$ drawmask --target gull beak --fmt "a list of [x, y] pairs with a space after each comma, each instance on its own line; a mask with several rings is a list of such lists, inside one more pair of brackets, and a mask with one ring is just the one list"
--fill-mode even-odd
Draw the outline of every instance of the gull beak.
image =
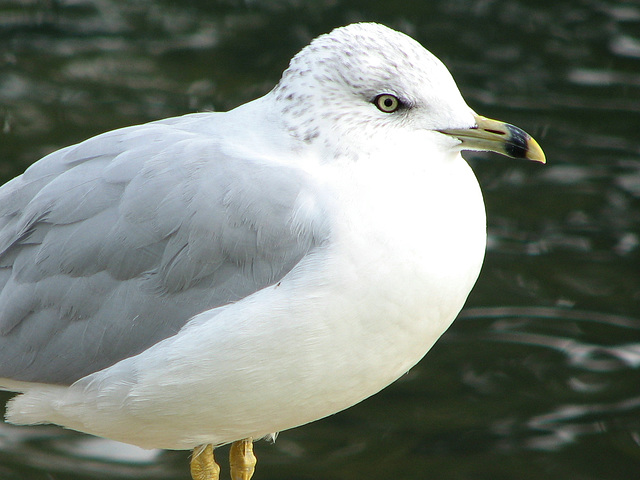
[[475, 126], [468, 128], [438, 130], [442, 133], [458, 139], [461, 143], [461, 149], [483, 151], [491, 151], [514, 158], [524, 158], [543, 163], [547, 163], [544, 153], [539, 145], [531, 136], [521, 129], [515, 126], [499, 121], [480, 116], [475, 114]]

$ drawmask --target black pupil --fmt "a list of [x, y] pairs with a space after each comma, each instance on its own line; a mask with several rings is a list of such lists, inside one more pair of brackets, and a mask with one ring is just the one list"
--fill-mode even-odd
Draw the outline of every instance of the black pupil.
[[384, 101], [384, 105], [387, 107], [391, 107], [393, 104], [393, 100], [390, 98], [386, 98]]

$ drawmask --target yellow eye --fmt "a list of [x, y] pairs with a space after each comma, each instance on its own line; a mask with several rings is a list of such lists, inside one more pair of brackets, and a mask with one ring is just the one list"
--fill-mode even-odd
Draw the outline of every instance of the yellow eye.
[[389, 94], [381, 94], [374, 98], [374, 103], [379, 110], [385, 113], [390, 113], [395, 112], [399, 108], [401, 104], [399, 100], [396, 96]]

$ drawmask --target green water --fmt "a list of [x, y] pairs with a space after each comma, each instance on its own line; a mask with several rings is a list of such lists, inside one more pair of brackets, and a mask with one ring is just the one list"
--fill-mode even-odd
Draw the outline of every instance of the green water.
[[[0, 4], [0, 178], [5, 182], [46, 153], [112, 128], [205, 109], [225, 110], [264, 93], [273, 86], [291, 56], [315, 36], [336, 26], [360, 20], [378, 21], [411, 34], [447, 64], [469, 104], [480, 113], [521, 126], [537, 138], [548, 156], [547, 167], [488, 155], [468, 155], [486, 194], [490, 240], [484, 270], [462, 316], [418, 366], [385, 391], [353, 408], [322, 421], [282, 433], [275, 444], [257, 443], [258, 480], [279, 479], [561, 479], [626, 480], [640, 477], [640, 4], [634, 1], [481, 1], [441, 0], [417, 2], [345, 1], [252, 1], [182, 2], [160, 1], [5, 1]], [[20, 428], [0, 423], [0, 480], [188, 479], [187, 452], [146, 452], [52, 427]]]

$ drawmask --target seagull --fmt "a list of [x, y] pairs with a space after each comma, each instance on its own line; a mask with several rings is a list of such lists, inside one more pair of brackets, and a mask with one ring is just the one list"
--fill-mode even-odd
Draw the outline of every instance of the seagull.
[[0, 188], [0, 388], [19, 393], [7, 403], [6, 420], [14, 424], [51, 424], [147, 448], [192, 450], [191, 473], [193, 480], [219, 479], [213, 448], [230, 443], [231, 479], [248, 480], [254, 472], [253, 441], [334, 414], [373, 395], [400, 377], [420, 360], [455, 319], [479, 275], [487, 242], [483, 196], [472, 170], [459, 153], [463, 150], [484, 150], [545, 163], [541, 147], [520, 128], [480, 116], [466, 104], [445, 65], [412, 38], [376, 23], [343, 26], [315, 39], [292, 59], [277, 85], [264, 96], [226, 112], [202, 112], [114, 130], [51, 153]]

